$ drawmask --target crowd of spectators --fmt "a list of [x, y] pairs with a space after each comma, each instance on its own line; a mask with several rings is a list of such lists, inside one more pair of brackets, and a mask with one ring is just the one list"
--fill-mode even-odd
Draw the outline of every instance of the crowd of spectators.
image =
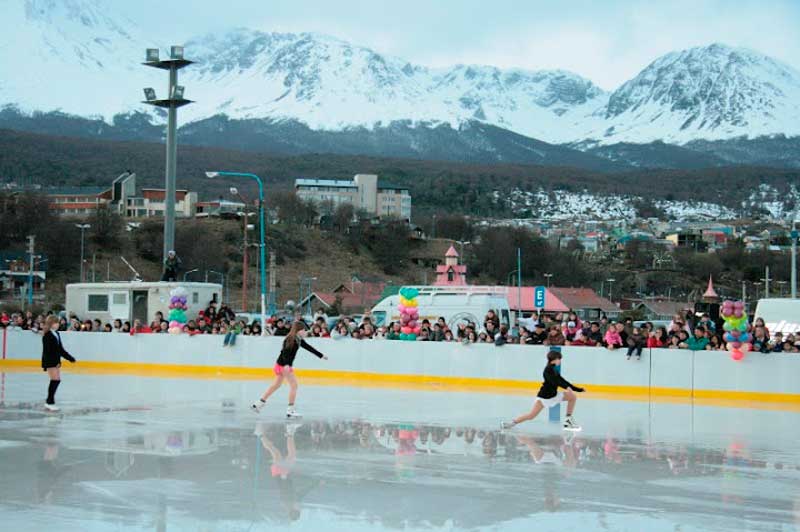
[[[668, 326], [656, 326], [649, 321], [636, 326], [630, 317], [617, 321], [603, 317], [596, 321], [582, 321], [575, 312], [533, 315], [519, 319], [516, 328], [502, 323], [496, 313], [490, 310], [481, 324], [463, 320], [452, 328], [442, 316], [434, 321], [423, 319], [417, 341], [454, 342], [465, 344], [484, 343], [498, 345], [508, 344], [600, 347], [610, 350], [624, 352], [627, 358], [640, 358], [644, 348], [685, 349], [695, 351], [728, 350], [723, 338], [723, 329], [706, 314], [698, 318], [690, 311], [685, 315], [675, 315]], [[237, 336], [263, 335], [285, 336], [298, 316], [269, 316], [263, 332], [259, 321], [248, 322], [237, 318], [234, 312], [225, 304], [212, 303], [187, 322], [184, 333], [190, 335], [207, 334], [224, 336], [224, 346], [234, 346]], [[382, 325], [376, 324], [368, 313], [358, 320], [345, 316], [332, 321], [320, 311], [307, 324], [306, 337], [318, 338], [369, 340], [400, 340], [401, 325], [400, 321]], [[137, 334], [168, 334], [169, 325], [162, 312], [157, 312], [151, 324], [118, 320], [105, 324], [98, 320], [81, 320], [74, 316], [61, 318], [61, 331], [74, 331]], [[773, 352], [800, 353], [800, 335], [777, 333], [773, 336], [760, 318], [753, 325], [750, 351], [765, 353]], [[31, 312], [0, 315], [0, 326], [36, 331], [42, 330], [47, 315], [34, 316]]]

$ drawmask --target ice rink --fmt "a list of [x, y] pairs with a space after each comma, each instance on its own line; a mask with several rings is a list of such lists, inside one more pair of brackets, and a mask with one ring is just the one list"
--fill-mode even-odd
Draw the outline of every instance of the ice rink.
[[497, 430], [499, 422], [529, 409], [534, 395], [456, 392], [425, 389], [392, 389], [302, 382], [297, 407], [306, 416], [296, 425], [283, 420], [287, 390], [281, 390], [259, 417], [245, 408], [267, 384], [257, 381], [66, 374], [57, 396], [62, 412], [48, 415], [41, 409], [48, 379], [41, 373], [13, 372], [0, 375], [0, 528], [10, 531], [181, 530], [193, 531], [308, 530], [572, 530], [589, 531], [800, 530], [800, 413], [784, 405], [713, 406], [706, 404], [610, 400], [583, 394], [575, 414], [584, 431], [566, 434], [545, 412], [536, 420], [504, 434]]

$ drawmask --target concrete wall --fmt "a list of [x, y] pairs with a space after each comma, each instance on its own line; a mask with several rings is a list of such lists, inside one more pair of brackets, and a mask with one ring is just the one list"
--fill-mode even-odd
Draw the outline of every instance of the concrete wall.
[[[749, 392], [765, 399], [800, 402], [800, 356], [779, 354], [748, 354], [742, 362], [733, 362], [726, 352], [697, 352], [661, 349], [645, 350], [641, 361], [627, 361], [623, 351], [611, 352], [601, 348], [565, 347], [562, 373], [568, 380], [588, 387], [597, 392], [735, 398], [738, 392]], [[540, 382], [547, 349], [543, 347], [478, 345], [466, 346], [454, 343], [421, 343], [315, 339], [310, 342], [331, 358], [325, 362], [304, 351], [300, 351], [295, 365], [301, 373], [322, 376], [329, 371], [333, 377], [356, 373], [373, 373], [372, 380], [391, 379], [397, 376], [413, 376], [402, 381], [459, 384], [466, 386], [509, 386]], [[61, 333], [65, 346], [80, 362], [127, 363], [146, 370], [148, 364], [170, 365], [174, 371], [187, 366], [201, 367], [205, 371], [239, 371], [268, 376], [280, 349], [282, 338], [239, 337], [234, 348], [223, 347], [223, 336], [128, 335], [111, 333]], [[26, 359], [37, 365], [41, 354], [41, 337], [35, 333], [13, 330], [7, 332], [4, 358], [22, 365]]]

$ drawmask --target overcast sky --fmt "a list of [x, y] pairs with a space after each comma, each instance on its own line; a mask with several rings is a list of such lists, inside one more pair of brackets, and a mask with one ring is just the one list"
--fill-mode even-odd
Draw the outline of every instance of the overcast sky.
[[[426, 66], [446, 66], [458, 63], [490, 64], [501, 67], [564, 68], [587, 77], [605, 89], [612, 89], [633, 76], [658, 56], [674, 50], [717, 42], [755, 49], [800, 69], [800, 0], [592, 0], [438, 0], [186, 0], [168, 3], [161, 0], [115, 0], [119, 8], [130, 18], [159, 35], [159, 40], [179, 41], [198, 34], [238, 26], [267, 31], [324, 33]], [[156, 14], [174, 14], [176, 22], [156, 18]]]

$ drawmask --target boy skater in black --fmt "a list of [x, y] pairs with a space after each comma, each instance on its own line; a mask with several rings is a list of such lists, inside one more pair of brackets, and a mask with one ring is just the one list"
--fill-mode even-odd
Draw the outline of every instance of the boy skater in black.
[[[575, 422], [572, 416], [577, 399], [576, 392], [584, 392], [585, 390], [566, 381], [558, 372], [562, 357], [561, 353], [557, 351], [550, 351], [547, 355], [548, 363], [543, 373], [544, 381], [538, 393], [531, 411], [509, 422], [501, 422], [501, 429], [509, 429], [520, 423], [534, 419], [545, 407], [549, 408], [563, 401], [567, 401], [567, 416], [563, 425], [564, 430], [580, 431], [581, 427]], [[566, 389], [562, 392], [558, 390], [559, 386]]]

